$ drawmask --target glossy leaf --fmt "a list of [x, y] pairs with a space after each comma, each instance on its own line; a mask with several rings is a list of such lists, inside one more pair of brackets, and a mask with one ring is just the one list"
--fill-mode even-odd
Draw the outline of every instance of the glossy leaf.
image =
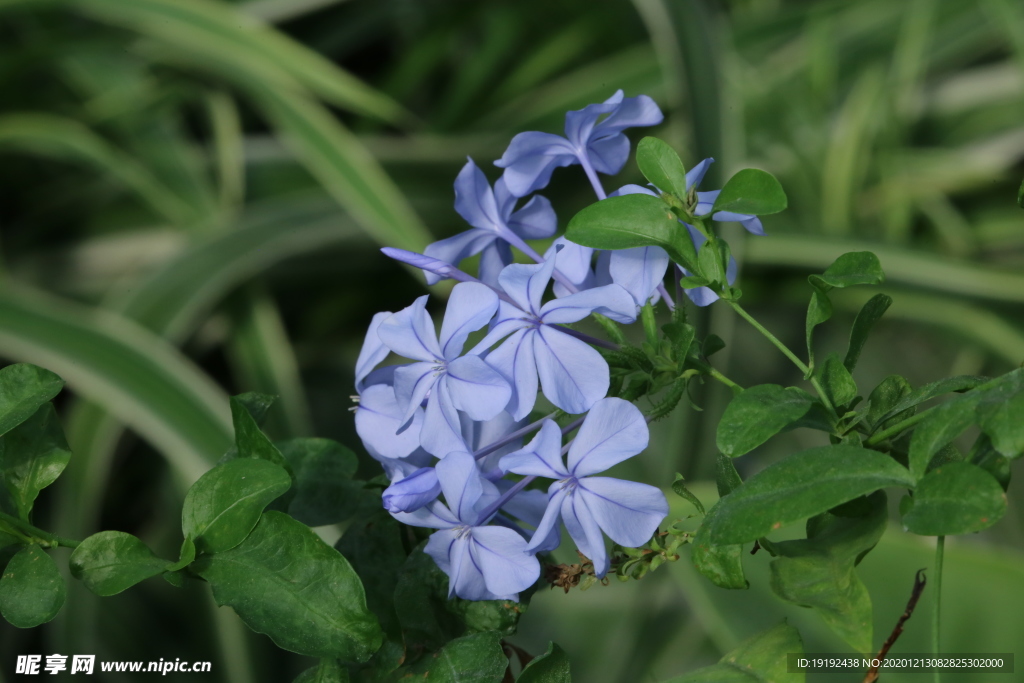
[[903, 522], [906, 529], [916, 534], [932, 536], [966, 534], [990, 527], [1003, 517], [1007, 509], [1006, 496], [998, 481], [990, 474], [976, 465], [966, 462], [955, 462], [933, 469], [918, 482], [909, 511], [904, 511]]
[[504, 653], [500, 642], [501, 634], [491, 631], [467, 635], [449, 642], [435, 655], [423, 659], [418, 666], [413, 667], [415, 680], [427, 683], [501, 683], [508, 665], [508, 660]]
[[842, 255], [837, 259], [820, 275], [810, 275], [808, 280], [813, 289], [806, 318], [805, 332], [808, 351], [813, 366], [813, 347], [812, 340], [814, 327], [831, 319], [833, 308], [827, 293], [832, 289], [860, 285], [881, 284], [884, 280], [884, 275], [877, 257], [871, 252], [849, 252]]
[[28, 419], [0, 438], [0, 477], [8, 491], [21, 519], [27, 521], [35, 500], [40, 491], [54, 482], [60, 475], [70, 460], [71, 454], [52, 403], [45, 403]]
[[92, 592], [100, 596], [109, 596], [117, 594], [151, 577], [159, 575], [171, 567], [171, 563], [155, 556], [141, 540], [130, 534], [118, 531], [103, 531], [86, 538], [73, 552], [69, 562], [72, 575], [79, 580]]
[[983, 432], [989, 436], [993, 447], [1006, 458], [1018, 458], [1024, 451], [1024, 370], [1016, 370], [1000, 378], [996, 386], [985, 392], [977, 407], [978, 422]]
[[686, 229], [661, 199], [641, 194], [635, 194], [608, 198], [586, 207], [572, 218], [567, 227], [565, 235], [567, 239], [584, 246], [609, 250], [624, 249], [643, 246], [659, 246], [666, 250], [672, 259], [692, 271], [696, 271], [697, 254]]
[[731, 458], [719, 453], [716, 458], [716, 486], [720, 498], [725, 496], [735, 490], [742, 484], [742, 480]]
[[727, 181], [717, 198], [712, 209], [713, 212], [724, 211], [743, 214], [764, 215], [777, 213], [787, 208], [788, 200], [782, 186], [773, 175], [758, 169], [745, 169], [738, 172]]
[[306, 670], [295, 679], [292, 683], [348, 683], [350, 679], [348, 670], [340, 665], [336, 659], [321, 659], [319, 664]]
[[670, 193], [681, 199], [687, 195], [686, 170], [679, 156], [674, 149], [662, 140], [652, 137], [645, 137], [637, 144], [636, 157], [637, 165], [645, 178], [663, 192]]
[[846, 366], [840, 361], [837, 354], [831, 354], [814, 370], [826, 394], [834, 406], [839, 407], [845, 406], [857, 396], [857, 386]]
[[[261, 431], [257, 418], [261, 413], [260, 407], [263, 403], [255, 402], [250, 398], [245, 400], [239, 397], [231, 397], [230, 402], [233, 423], [235, 431], [235, 441], [239, 458], [262, 459], [284, 468], [290, 472], [290, 466], [270, 439]], [[255, 410], [256, 414], [251, 411], [250, 407]]]
[[913, 486], [914, 480], [908, 471], [887, 455], [875, 451], [848, 445], [835, 445], [810, 449], [790, 456], [764, 469], [718, 503], [716, 514], [708, 519], [711, 542], [722, 546], [754, 540], [786, 525], [821, 513], [855, 498], [889, 486]]
[[803, 654], [803, 642], [797, 629], [784, 622], [772, 628], [754, 636], [724, 656], [719, 663], [671, 680], [665, 683], [802, 683], [806, 680], [803, 672], [789, 673], [787, 653]]
[[987, 377], [965, 375], [952, 377], [930, 383], [908, 393], [890, 408], [880, 419], [890, 419], [896, 415], [931, 399], [946, 393], [957, 392], [964, 392], [976, 388], [992, 381], [992, 379]]
[[911, 437], [909, 449], [909, 469], [917, 479], [923, 476], [933, 456], [943, 447], [952, 441], [976, 421], [975, 409], [980, 398], [972, 392], [961, 396], [957, 396], [934, 408], [917, 424]]
[[785, 388], [771, 383], [751, 387], [734, 396], [727, 407], [717, 428], [716, 444], [721, 452], [731, 457], [736, 457], [749, 452], [769, 439], [806, 414], [814, 402], [814, 398], [802, 390], [793, 387]]
[[282, 513], [270, 511], [264, 514], [254, 530], [242, 543], [228, 551], [202, 557], [193, 564], [193, 570], [211, 584], [216, 602], [233, 608], [251, 629], [266, 634], [281, 648], [301, 654], [360, 662], [366, 661], [381, 644], [382, 636], [377, 620], [367, 608], [362, 584], [345, 558], [328, 546], [308, 527]]
[[335, 547], [350, 563], [360, 578], [364, 587], [368, 607], [378, 618], [386, 634], [400, 640], [400, 632], [394, 601], [399, 572], [407, 557], [402, 538], [403, 526], [382, 509], [367, 516], [358, 518], [349, 525]]
[[26, 363], [19, 363], [0, 368], [0, 437], [35, 414], [40, 407], [52, 399], [62, 389], [64, 382], [59, 376], [45, 369]]
[[268, 461], [248, 458], [240, 458], [218, 465], [202, 476], [189, 490], [185, 498], [182, 514], [182, 530], [186, 537], [193, 539], [199, 552], [218, 553], [231, 549], [243, 541], [257, 524], [265, 507], [291, 487], [291, 479], [284, 469]]
[[351, 450], [332, 440], [315, 438], [297, 438], [275, 444], [292, 468], [295, 482], [294, 495], [288, 505], [288, 513], [299, 521], [313, 527], [343, 522], [354, 515], [359, 505], [373, 494], [362, 488], [362, 482], [352, 480], [358, 465], [357, 456]]
[[893, 300], [888, 295], [879, 293], [874, 296], [865, 303], [854, 320], [847, 352], [843, 362], [845, 367], [852, 372], [856, 365], [865, 344], [873, 328], [892, 304]]
[[691, 503], [698, 511], [702, 515], [706, 514], [705, 508], [699, 499], [690, 491], [686, 487], [684, 483], [684, 478], [681, 474], [677, 473], [675, 479], [671, 485], [673, 492]]
[[814, 609], [830, 628], [858, 653], [873, 652], [872, 598], [854, 568], [864, 554], [877, 544], [886, 528], [888, 515], [885, 492], [879, 491], [868, 497], [868, 509], [863, 516], [843, 517], [827, 513], [815, 519], [817, 524], [808, 526], [808, 539], [778, 542], [771, 545], [776, 557], [771, 563], [771, 586], [776, 595], [791, 602]]
[[879, 431], [895, 424], [913, 414], [914, 408], [910, 407], [894, 414], [891, 410], [913, 391], [908, 381], [900, 375], [892, 375], [887, 377], [875, 387], [869, 395], [866, 410], [866, 421], [873, 431]]
[[745, 589], [749, 587], [742, 565], [743, 546], [739, 544], [722, 545], [713, 543], [710, 537], [711, 521], [721, 500], [709, 512], [698, 529], [692, 543], [692, 562], [698, 571], [718, 587], [728, 589]]
[[550, 642], [546, 652], [530, 661], [516, 680], [520, 683], [572, 683], [569, 658], [563, 649], [555, 643]]
[[66, 598], [67, 585], [52, 557], [37, 545], [29, 545], [20, 550], [8, 563], [0, 579], [0, 615], [17, 628], [31, 628], [52, 620], [60, 610]]

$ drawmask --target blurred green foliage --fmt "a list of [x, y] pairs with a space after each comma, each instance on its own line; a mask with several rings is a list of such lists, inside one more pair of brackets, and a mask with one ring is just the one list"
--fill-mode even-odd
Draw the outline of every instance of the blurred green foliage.
[[[1015, 202], [1024, 153], [1024, 7], [1012, 0], [824, 0], [638, 0], [615, 3], [409, 0], [0, 0], [0, 359], [44, 365], [68, 380], [61, 409], [73, 454], [64, 479], [39, 497], [42, 520], [57, 533], [81, 538], [102, 528], [132, 532], [168, 557], [178, 550], [177, 516], [185, 491], [231, 442], [228, 394], [259, 391], [281, 395], [266, 424], [274, 438], [319, 435], [357, 446], [348, 408], [354, 360], [372, 313], [407, 306], [423, 282], [378, 254], [379, 245], [414, 249], [463, 229], [452, 209], [451, 181], [469, 154], [486, 170], [516, 131], [561, 129], [564, 111], [607, 98], [616, 88], [655, 96], [668, 116], [656, 134], [684, 152], [685, 164], [713, 155], [711, 186], [744, 165], [762, 166], [782, 180], [790, 209], [766, 220], [767, 239], [727, 235], [743, 268], [741, 285], [758, 317], [799, 346], [808, 271], [820, 271], [841, 252], [869, 249], [879, 255], [894, 302], [856, 370], [871, 385], [897, 370], [917, 385], [943, 374], [1000, 374], [1024, 362], [1024, 215]], [[749, 635], [793, 613], [767, 591], [767, 558], [746, 558], [753, 591], [721, 591], [679, 562], [645, 582], [535, 598], [520, 642], [538, 655], [551, 639], [564, 646], [579, 681], [655, 680], [713, 663]], [[214, 681], [286, 681], [311, 663], [275, 649], [200, 591], [148, 584], [103, 604], [73, 584], [65, 609], [56, 622], [29, 632], [0, 625], [0, 682], [19, 652], [96, 653], [101, 659], [213, 659]], [[1013, 482], [1008, 516], [993, 529], [948, 547], [949, 651], [1005, 652], [1024, 627], [1020, 585], [1024, 531], [1020, 483]], [[633, 476], [667, 488], [677, 470], [690, 482], [713, 477], [716, 424], [728, 395], [710, 386], [694, 398], [705, 412], [685, 410], [660, 423]], [[800, 381], [779, 355], [722, 309], [697, 311], [696, 323], [727, 341], [715, 364], [742, 384]], [[890, 533], [863, 567], [876, 604], [876, 633], [888, 633], [928, 552], [918, 541]], [[563, 171], [548, 190], [569, 213], [591, 201], [584, 178]], [[843, 649], [816, 621], [796, 618], [809, 650]], [[740, 468], [817, 443], [799, 429]], [[924, 651], [926, 618], [915, 615], [895, 651]], [[868, 295], [851, 291], [835, 296], [836, 318], [848, 324]], [[819, 344], [839, 352], [847, 345], [833, 322], [818, 329]], [[630, 165], [621, 182], [641, 179]]]

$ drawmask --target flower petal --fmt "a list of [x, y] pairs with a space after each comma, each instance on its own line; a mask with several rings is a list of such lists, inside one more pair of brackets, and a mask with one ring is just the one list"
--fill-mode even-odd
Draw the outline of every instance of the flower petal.
[[533, 338], [537, 368], [544, 395], [556, 406], [569, 413], [578, 414], [589, 410], [594, 403], [606, 395], [609, 387], [610, 377], [607, 363], [601, 355], [589, 345], [549, 326], [543, 324]]
[[490, 329], [485, 337], [466, 353], [472, 355], [477, 355], [481, 354], [502, 339], [519, 330], [534, 325], [526, 318], [530, 315], [514, 305], [502, 300], [499, 304], [498, 313], [491, 322]]
[[541, 308], [541, 301], [556, 264], [554, 259], [549, 258], [542, 264], [511, 264], [502, 271], [499, 277], [499, 282], [503, 290], [523, 311], [537, 315]]
[[[497, 239], [494, 233], [477, 229], [472, 229], [428, 245], [424, 251], [424, 256], [458, 266], [462, 260], [480, 252]], [[435, 284], [444, 278], [430, 271], [425, 269], [427, 284]]]
[[385, 359], [391, 350], [380, 340], [378, 333], [379, 325], [393, 313], [389, 312], [380, 312], [374, 315], [366, 334], [363, 345], [358, 356], [355, 369], [355, 384], [357, 391], [361, 391], [363, 381], [377, 365]]
[[436, 364], [432, 362], [420, 362], [397, 367], [394, 373], [395, 386], [394, 393], [396, 401], [401, 413], [399, 430], [408, 428], [408, 423], [436, 383], [438, 373]]
[[487, 355], [487, 363], [499, 372], [512, 387], [512, 395], [506, 409], [517, 421], [526, 417], [535, 405], [538, 387], [538, 378], [533, 339], [537, 331], [530, 329], [519, 329], [497, 348]]
[[471, 333], [485, 326], [497, 310], [499, 300], [497, 294], [483, 283], [458, 283], [453, 289], [447, 305], [440, 333], [440, 342], [443, 358], [450, 361], [458, 357], [461, 353], [466, 340]]
[[668, 514], [669, 507], [664, 495], [660, 490], [647, 484], [605, 477], [586, 477], [578, 480], [578, 487], [575, 495], [583, 498], [600, 528], [615, 542], [625, 547], [637, 547], [647, 542]]
[[619, 188], [608, 195], [609, 197], [618, 196], [622, 196], [632, 194], [645, 194], [657, 197], [658, 193], [650, 188], [634, 184], [628, 184]]
[[523, 448], [503, 457], [499, 465], [504, 472], [513, 472], [518, 474], [539, 476], [554, 479], [561, 479], [570, 476], [561, 457], [562, 436], [561, 431], [557, 424], [551, 420], [545, 420], [536, 436]]
[[591, 140], [587, 146], [587, 156], [592, 166], [596, 171], [608, 175], [614, 175], [621, 171], [629, 157], [630, 147], [629, 139], [622, 133], [598, 139]]
[[541, 320], [547, 324], [570, 323], [579, 321], [594, 312], [598, 312], [618, 322], [631, 323], [636, 320], [637, 305], [630, 293], [616, 283], [579, 292], [574, 294], [547, 302], [540, 310]]
[[[555, 239], [544, 255], [545, 260], [554, 260], [555, 266], [561, 275], [575, 286], [577, 290], [585, 290], [594, 286], [594, 273], [591, 265], [595, 250], [569, 241], [562, 236]], [[564, 297], [575, 293], [556, 279], [553, 287], [553, 291], [556, 297]]]
[[500, 216], [493, 191], [486, 177], [470, 158], [463, 167], [455, 180], [455, 211], [472, 226], [496, 235], [504, 225]]
[[508, 226], [511, 230], [524, 239], [542, 239], [550, 237], [554, 234], [557, 228], [557, 218], [550, 202], [546, 197], [535, 195], [523, 207], [511, 214], [508, 220]]
[[621, 102], [609, 116], [595, 126], [592, 137], [597, 138], [617, 133], [627, 128], [652, 126], [661, 123], [665, 117], [653, 99], [645, 95], [640, 95], [635, 97], [621, 99]]
[[561, 482], [555, 482], [548, 488], [548, 501], [543, 516], [537, 524], [536, 529], [527, 548], [533, 551], [538, 551], [548, 546], [553, 535], [559, 536], [558, 523], [561, 517], [563, 506], [563, 502], [568, 494], [567, 490]]
[[456, 451], [449, 454], [438, 462], [435, 468], [439, 483], [449, 509], [464, 524], [474, 524], [477, 511], [476, 506], [484, 492], [482, 478], [474, 458], [470, 453]]
[[540, 576], [540, 565], [536, 557], [527, 550], [527, 543], [521, 536], [511, 529], [495, 526], [472, 528], [470, 551], [475, 566], [479, 568], [484, 578], [487, 590], [508, 599], [517, 600], [519, 592], [525, 590], [534, 584]]
[[566, 496], [561, 507], [562, 518], [568, 532], [580, 551], [592, 561], [596, 575], [602, 579], [607, 572], [610, 564], [601, 530], [584, 500], [577, 494]]
[[420, 435], [420, 441], [424, 450], [439, 458], [443, 458], [453, 451], [463, 451], [467, 450], [461, 435], [461, 425], [459, 417], [449, 393], [444, 383], [438, 382], [427, 403]]
[[554, 134], [533, 131], [520, 133], [514, 136], [500, 160], [494, 162], [496, 166], [505, 169], [502, 177], [510, 193], [517, 197], [523, 197], [547, 185], [555, 168], [578, 163], [574, 148], [568, 140]]
[[738, 222], [749, 232], [754, 235], [763, 236], [766, 234], [759, 218], [754, 215], [734, 213], [733, 212], [719, 211], [712, 216], [713, 220], [721, 222]]
[[401, 523], [413, 526], [429, 528], [447, 529], [460, 525], [459, 521], [445, 505], [438, 500], [412, 512], [390, 512], [391, 516]]
[[412, 305], [386, 318], [378, 327], [378, 335], [383, 343], [394, 352], [407, 358], [422, 361], [430, 361], [443, 358], [437, 339], [433, 323], [425, 308], [428, 295], [423, 295], [415, 300]]
[[648, 302], [654, 294], [657, 287], [663, 280], [670, 260], [666, 251], [658, 246], [651, 246], [611, 251], [609, 269], [613, 282], [626, 289], [633, 298], [637, 306], [642, 306]]
[[[533, 489], [522, 491], [502, 506], [502, 510], [516, 517], [527, 524], [538, 527], [543, 519], [547, 509], [548, 497], [544, 492]], [[551, 552], [559, 546], [561, 541], [560, 527], [556, 524], [551, 525], [547, 535], [541, 539], [538, 545], [534, 548], [535, 552]], [[532, 534], [523, 530], [526, 537], [532, 541]]]
[[703, 216], [708, 214], [711, 210], [721, 190], [713, 190], [715, 191], [701, 192], [697, 192], [697, 197], [698, 201], [693, 213], [698, 216]]
[[446, 529], [441, 531], [436, 532], [430, 536], [424, 548], [424, 552], [430, 556], [444, 573], [450, 576], [452, 571], [451, 564], [451, 556], [458, 532], [452, 529]]
[[435, 469], [431, 467], [422, 467], [403, 478], [393, 482], [382, 492], [382, 501], [384, 508], [392, 512], [411, 512], [423, 507], [437, 499], [440, 494], [441, 490]]
[[412, 414], [412, 421], [404, 431], [397, 433], [405, 423], [405, 411], [396, 398], [394, 388], [387, 385], [373, 385], [364, 389], [355, 412], [355, 423], [357, 434], [366, 446], [385, 458], [402, 458], [408, 456], [419, 447], [419, 437], [423, 419], [423, 411], [416, 407]]
[[612, 114], [622, 103], [624, 95], [621, 89], [602, 103], [588, 105], [582, 109], [567, 112], [565, 119], [565, 128], [566, 138], [578, 149], [585, 148], [597, 123], [598, 118], [606, 114]]
[[450, 394], [454, 407], [465, 412], [474, 420], [488, 420], [495, 417], [504, 410], [512, 395], [512, 390], [509, 384], [500, 373], [478, 356], [468, 355], [456, 359], [448, 363], [448, 373], [441, 379]]
[[478, 269], [478, 279], [485, 284], [495, 289], [500, 287], [498, 280], [500, 273], [505, 267], [513, 262], [512, 250], [508, 243], [500, 239], [495, 239], [481, 251]]
[[568, 451], [568, 466], [571, 473], [578, 477], [599, 473], [639, 453], [648, 446], [649, 430], [644, 416], [634, 404], [619, 398], [611, 397], [600, 400], [594, 404], [579, 430]]
[[686, 187], [687, 191], [699, 185], [711, 164], [715, 160], [712, 158], [706, 158], [700, 162], [686, 173]]

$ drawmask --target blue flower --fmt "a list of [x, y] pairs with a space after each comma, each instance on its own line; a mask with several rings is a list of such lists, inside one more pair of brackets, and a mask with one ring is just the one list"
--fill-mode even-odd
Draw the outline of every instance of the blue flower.
[[449, 597], [453, 594], [468, 600], [486, 600], [493, 599], [518, 600], [518, 593], [530, 587], [540, 576], [540, 566], [523, 537], [513, 529], [499, 526], [482, 526], [488, 522], [478, 518], [500, 497], [496, 486], [482, 476], [472, 455], [462, 452], [453, 452], [437, 464], [436, 472], [446, 503], [438, 501], [413, 513], [393, 514], [398, 520], [411, 525], [440, 529], [430, 537], [425, 550], [449, 577]]
[[382, 503], [384, 508], [393, 513], [404, 512], [413, 512], [435, 501], [441, 492], [440, 486], [435, 468], [431, 467], [421, 467], [407, 466], [396, 470], [391, 485], [382, 492]]
[[454, 287], [446, 309], [439, 340], [425, 308], [427, 295], [420, 297], [410, 306], [384, 320], [377, 329], [380, 340], [395, 353], [420, 362], [402, 366], [394, 370], [395, 397], [403, 412], [400, 424], [407, 425], [423, 401], [427, 401], [419, 441], [423, 448], [439, 458], [454, 450], [465, 450], [458, 411], [463, 411], [475, 420], [487, 420], [495, 417], [505, 408], [513, 392], [504, 378], [477, 355], [459, 356], [469, 335], [487, 324], [497, 308], [498, 297], [488, 286], [478, 283], [460, 283]]
[[[479, 280], [494, 286], [502, 268], [512, 262], [511, 245], [529, 253], [531, 249], [523, 243], [525, 239], [540, 239], [550, 237], [556, 231], [557, 219], [549, 201], [541, 196], [532, 197], [520, 210], [514, 210], [518, 197], [509, 192], [503, 179], [499, 179], [492, 189], [483, 173], [470, 158], [455, 180], [455, 210], [474, 228], [430, 245], [425, 250], [425, 255], [455, 265], [470, 256], [480, 253]], [[442, 278], [428, 271], [426, 275], [428, 284], [434, 284]]]
[[629, 141], [622, 131], [630, 127], [655, 125], [663, 121], [663, 115], [655, 102], [645, 95], [625, 99], [621, 89], [603, 103], [589, 105], [583, 109], [566, 113], [565, 137], [543, 132], [524, 132], [516, 135], [501, 158], [494, 165], [505, 169], [503, 179], [512, 195], [522, 197], [546, 186], [555, 168], [581, 163], [588, 176], [593, 176], [594, 171], [611, 175], [618, 173], [628, 159], [630, 146]]
[[546, 542], [560, 518], [580, 551], [593, 561], [596, 575], [603, 578], [611, 564], [605, 547], [602, 531], [616, 543], [626, 547], [636, 547], [648, 541], [668, 512], [667, 500], [659, 489], [645, 484], [606, 477], [593, 476], [637, 454], [648, 446], [649, 434], [646, 421], [635, 405], [618, 398], [605, 398], [594, 405], [569, 448], [566, 466], [561, 457], [561, 431], [554, 422], [546, 422], [539, 433], [526, 447], [503, 458], [500, 464], [505, 471], [556, 479], [548, 490], [549, 499], [543, 519], [538, 524], [529, 548], [534, 549]]
[[610, 285], [594, 288], [542, 304], [541, 300], [553, 272], [554, 258], [541, 264], [533, 265], [511, 264], [499, 275], [499, 283], [514, 305], [503, 300], [488, 335], [474, 348], [474, 352], [488, 348], [501, 339], [509, 337], [486, 356], [488, 364], [498, 370], [515, 389], [507, 410], [518, 420], [529, 414], [535, 404], [539, 382], [545, 396], [557, 407], [570, 413], [583, 413], [607, 394], [610, 379], [608, 365], [602, 356], [588, 344], [574, 337], [557, 324], [577, 322], [596, 311], [620, 322], [633, 322], [637, 311], [631, 296], [618, 285]]

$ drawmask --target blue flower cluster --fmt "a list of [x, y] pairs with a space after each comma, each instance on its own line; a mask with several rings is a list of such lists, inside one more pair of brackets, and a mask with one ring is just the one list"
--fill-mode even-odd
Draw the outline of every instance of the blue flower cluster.
[[[647, 420], [631, 402], [607, 396], [610, 383], [609, 365], [592, 346], [606, 344], [565, 326], [597, 313], [624, 324], [634, 322], [641, 306], [658, 297], [674, 306], [662, 283], [670, 260], [658, 246], [599, 253], [557, 237], [543, 256], [526, 241], [553, 237], [558, 223], [549, 200], [535, 195], [516, 209], [521, 198], [546, 186], [555, 168], [580, 164], [601, 200], [606, 197], [597, 174], [618, 174], [631, 151], [625, 128], [658, 125], [664, 116], [650, 97], [624, 98], [621, 90], [606, 101], [566, 114], [565, 137], [533, 131], [516, 135], [497, 165], [505, 171], [493, 187], [471, 159], [455, 179], [455, 208], [472, 229], [429, 246], [422, 254], [387, 248], [386, 255], [424, 270], [430, 283], [449, 278], [456, 280], [438, 334], [426, 308], [426, 294], [400, 312], [375, 315], [356, 364], [356, 429], [369, 453], [381, 462], [392, 484], [383, 492], [383, 507], [405, 524], [437, 529], [424, 549], [450, 578], [450, 593], [467, 599], [515, 599], [541, 575], [536, 554], [559, 546], [562, 525], [601, 578], [611, 567], [604, 536], [625, 547], [647, 543], [669, 509], [659, 488], [597, 475], [642, 451], [648, 444]], [[552, 406], [579, 417], [562, 429], [549, 416], [526, 424], [540, 391]], [[712, 219], [738, 221], [753, 233], [764, 234], [756, 217], [718, 212]], [[712, 159], [707, 159], [687, 175], [687, 190], [698, 185]], [[458, 269], [462, 260], [480, 254], [479, 278]], [[698, 213], [708, 213], [717, 193], [698, 192]], [[686, 290], [697, 305], [708, 305], [716, 295], [699, 290]], [[553, 480], [546, 492], [527, 487], [538, 477]], [[413, 362], [378, 367], [392, 353]], [[481, 340], [467, 350], [469, 335], [487, 328]], [[612, 194], [654, 191], [631, 184]], [[535, 264], [513, 263], [513, 248]], [[697, 248], [704, 236], [691, 228]]]

